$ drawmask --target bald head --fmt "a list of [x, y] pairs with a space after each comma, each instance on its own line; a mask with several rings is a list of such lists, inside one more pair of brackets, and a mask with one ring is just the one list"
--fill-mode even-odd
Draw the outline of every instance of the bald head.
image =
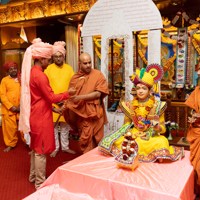
[[90, 73], [92, 68], [91, 57], [88, 53], [82, 53], [79, 58], [79, 63], [80, 71], [86, 74], [89, 74]]
[[91, 56], [87, 53], [82, 53], [79, 58], [80, 63], [83, 59], [90, 58], [91, 60]]

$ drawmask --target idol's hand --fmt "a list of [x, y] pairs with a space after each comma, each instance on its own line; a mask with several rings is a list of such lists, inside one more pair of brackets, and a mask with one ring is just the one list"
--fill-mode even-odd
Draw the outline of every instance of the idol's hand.
[[160, 123], [158, 121], [154, 120], [152, 120], [151, 123], [154, 128], [156, 126]]
[[160, 132], [161, 131], [161, 127], [158, 123], [155, 127], [154, 125], [154, 129], [156, 132]]
[[160, 125], [159, 121], [155, 120], [152, 120], [151, 123], [154, 130], [154, 131], [159, 132], [162, 130]]

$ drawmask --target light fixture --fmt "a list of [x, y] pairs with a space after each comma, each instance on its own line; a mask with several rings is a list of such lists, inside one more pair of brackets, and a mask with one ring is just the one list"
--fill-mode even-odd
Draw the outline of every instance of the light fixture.
[[73, 21], [74, 19], [72, 17], [68, 17], [68, 20]]
[[21, 26], [20, 37], [21, 38], [26, 42], [28, 43], [28, 40], [24, 29], [23, 26]]
[[179, 4], [176, 2], [172, 2], [172, 3], [173, 6], [177, 6]]

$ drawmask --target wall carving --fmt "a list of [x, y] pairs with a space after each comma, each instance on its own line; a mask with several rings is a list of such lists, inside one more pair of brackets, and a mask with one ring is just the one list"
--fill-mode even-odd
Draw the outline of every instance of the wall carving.
[[6, 23], [23, 21], [27, 20], [54, 16], [67, 14], [71, 14], [79, 12], [87, 12], [91, 7], [97, 0], [42, 0], [29, 0], [19, 1], [14, 0], [9, 3], [5, 5], [0, 5], [0, 24], [4, 24]]

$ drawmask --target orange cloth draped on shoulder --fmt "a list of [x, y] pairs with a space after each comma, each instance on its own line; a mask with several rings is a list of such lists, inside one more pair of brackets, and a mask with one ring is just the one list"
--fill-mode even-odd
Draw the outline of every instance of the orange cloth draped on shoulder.
[[107, 123], [107, 119], [105, 110], [103, 102], [103, 98], [109, 94], [107, 82], [105, 78], [99, 70], [93, 69], [89, 74], [80, 73], [82, 72], [77, 72], [72, 78], [70, 82], [69, 88], [72, 87], [76, 88], [76, 95], [88, 94], [92, 92], [97, 91], [101, 92], [101, 97], [98, 99], [87, 101], [79, 101], [78, 103], [74, 103], [69, 99], [65, 103], [66, 109], [64, 114], [66, 121], [70, 124], [72, 128], [79, 127], [75, 130], [78, 131], [80, 135], [79, 143], [81, 151], [84, 153], [96, 147], [102, 138], [104, 133], [104, 124]]
[[[200, 185], [200, 128], [195, 128], [190, 125], [190, 126], [187, 133], [187, 139], [190, 144], [190, 160], [193, 166], [197, 173], [198, 177], [197, 183]], [[200, 111], [200, 89], [198, 85], [188, 98], [185, 103], [188, 107], [192, 108], [197, 113], [199, 113]]]

